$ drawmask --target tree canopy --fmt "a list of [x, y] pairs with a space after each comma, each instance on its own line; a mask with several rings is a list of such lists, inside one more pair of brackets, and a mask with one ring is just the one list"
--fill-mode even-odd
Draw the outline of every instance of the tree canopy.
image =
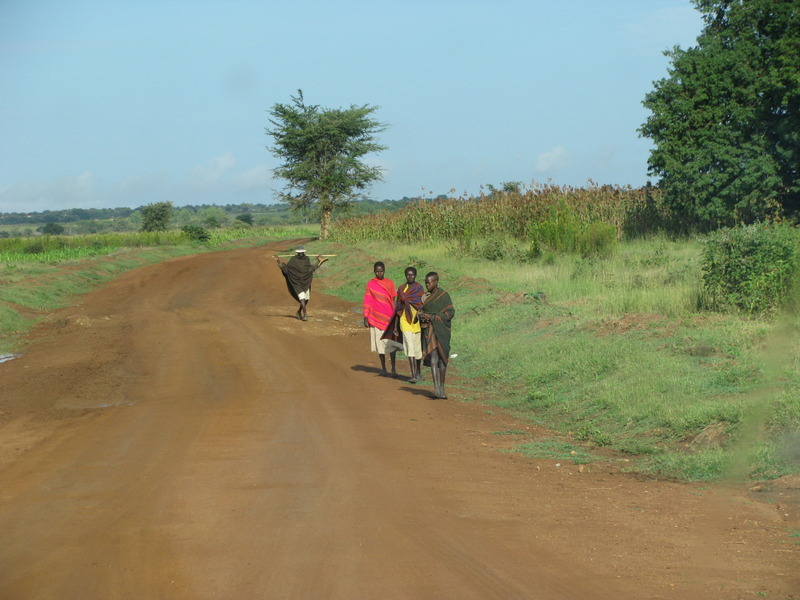
[[147, 232], [164, 231], [169, 230], [174, 214], [173, 207], [171, 202], [160, 202], [147, 205], [141, 208], [142, 220], [141, 231]]
[[707, 229], [740, 223], [748, 223], [782, 214], [796, 215], [800, 207], [800, 2], [793, 0], [694, 0], [694, 5], [702, 14], [705, 25], [694, 47], [684, 50], [677, 46], [665, 53], [671, 60], [668, 77], [655, 82], [642, 104], [653, 113], [640, 128], [640, 135], [653, 139], [654, 145], [649, 158], [649, 174], [660, 177], [659, 186], [665, 193], [665, 202], [676, 212], [684, 216], [686, 227]]
[[63, 225], [57, 223], [49, 222], [40, 228], [42, 233], [46, 235], [59, 235], [63, 234], [65, 229]]
[[365, 155], [387, 149], [376, 141], [375, 134], [385, 130], [387, 126], [371, 117], [378, 107], [352, 105], [346, 109], [327, 109], [305, 104], [302, 91], [298, 90], [298, 96], [292, 96], [290, 104], [276, 103], [269, 111], [272, 128], [267, 128], [266, 133], [275, 139], [270, 151], [283, 162], [274, 172], [274, 177], [286, 180], [286, 186], [278, 195], [278, 199], [289, 204], [296, 209], [315, 209], [319, 211], [322, 239], [328, 237], [332, 212], [336, 209], [347, 208], [353, 201], [364, 198], [364, 193], [372, 183], [382, 179], [382, 168], [364, 163], [362, 159]]

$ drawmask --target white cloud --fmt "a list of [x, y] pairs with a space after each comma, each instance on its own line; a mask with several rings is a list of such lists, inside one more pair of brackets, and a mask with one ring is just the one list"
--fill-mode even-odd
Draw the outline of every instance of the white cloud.
[[206, 187], [213, 186], [221, 180], [224, 174], [236, 165], [236, 160], [231, 152], [228, 152], [223, 155], [214, 157], [195, 167], [188, 173], [194, 187]]
[[248, 170], [242, 171], [233, 175], [231, 179], [234, 188], [240, 191], [251, 191], [262, 190], [270, 188], [273, 182], [272, 170], [265, 165], [259, 165]]
[[540, 154], [536, 158], [534, 165], [534, 172], [539, 175], [551, 175], [555, 172], [562, 170], [567, 166], [569, 157], [568, 153], [565, 147], [561, 146], [557, 146], [548, 151]]

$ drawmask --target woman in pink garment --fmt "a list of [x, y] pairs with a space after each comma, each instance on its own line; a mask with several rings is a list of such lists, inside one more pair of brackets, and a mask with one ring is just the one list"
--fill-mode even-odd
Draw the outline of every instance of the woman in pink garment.
[[385, 264], [379, 261], [374, 264], [374, 277], [367, 284], [364, 297], [363, 308], [364, 326], [370, 328], [370, 338], [371, 350], [378, 353], [381, 365], [380, 376], [389, 376], [386, 367], [385, 354], [390, 353], [391, 369], [391, 376], [396, 376], [396, 350], [403, 347], [391, 339], [381, 339], [387, 329], [394, 314], [396, 297], [396, 289], [394, 283], [389, 279], [385, 278]]

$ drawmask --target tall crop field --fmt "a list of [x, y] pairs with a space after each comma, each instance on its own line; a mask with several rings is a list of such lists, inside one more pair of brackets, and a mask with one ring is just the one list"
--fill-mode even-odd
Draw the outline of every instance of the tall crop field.
[[547, 220], [554, 211], [567, 211], [583, 224], [606, 223], [616, 228], [618, 238], [651, 232], [667, 222], [668, 215], [661, 202], [661, 194], [653, 188], [637, 188], [592, 184], [585, 188], [578, 188], [547, 184], [533, 186], [527, 189], [512, 189], [479, 196], [441, 199], [421, 199], [394, 213], [385, 213], [335, 221], [331, 237], [337, 241], [350, 244], [373, 240], [381, 240], [414, 243], [418, 241], [474, 239], [498, 235], [527, 240], [532, 226]]

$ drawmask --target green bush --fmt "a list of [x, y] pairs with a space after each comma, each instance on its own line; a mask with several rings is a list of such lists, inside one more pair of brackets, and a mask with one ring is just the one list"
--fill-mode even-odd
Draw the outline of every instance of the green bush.
[[485, 241], [485, 242], [480, 249], [480, 257], [492, 261], [497, 261], [501, 260], [505, 257], [506, 253], [503, 243], [498, 237], [491, 237]]
[[26, 254], [40, 254], [45, 252], [45, 247], [43, 242], [37, 240], [30, 243], [25, 246], [23, 250]]
[[552, 210], [547, 220], [531, 225], [529, 235], [531, 257], [540, 256], [545, 248], [560, 253], [577, 253], [583, 257], [598, 256], [609, 256], [617, 245], [617, 230], [613, 225], [599, 221], [583, 223], [571, 209]]
[[56, 223], [48, 222], [41, 228], [41, 232], [46, 235], [62, 235], [64, 232], [64, 227], [61, 225]]
[[599, 222], [592, 222], [583, 227], [577, 239], [577, 247], [578, 251], [582, 257], [597, 256], [607, 256], [611, 254], [616, 247], [617, 241], [617, 232], [615, 227], [607, 223]]
[[536, 244], [539, 248], [545, 247], [560, 252], [566, 253], [575, 251], [577, 247], [577, 239], [579, 235], [581, 224], [574, 212], [567, 210], [552, 210], [547, 219], [541, 222], [532, 224], [530, 228], [530, 240], [532, 244]]
[[195, 241], [204, 242], [208, 242], [211, 236], [208, 230], [201, 226], [195, 225], [184, 225], [181, 229], [186, 236], [190, 239]]
[[702, 262], [704, 293], [708, 307], [722, 309], [732, 307], [751, 313], [757, 313], [775, 309], [785, 303], [794, 284], [800, 263], [798, 259], [798, 233], [795, 228], [782, 224], [755, 224], [747, 226], [722, 229], [709, 235], [704, 248]]

